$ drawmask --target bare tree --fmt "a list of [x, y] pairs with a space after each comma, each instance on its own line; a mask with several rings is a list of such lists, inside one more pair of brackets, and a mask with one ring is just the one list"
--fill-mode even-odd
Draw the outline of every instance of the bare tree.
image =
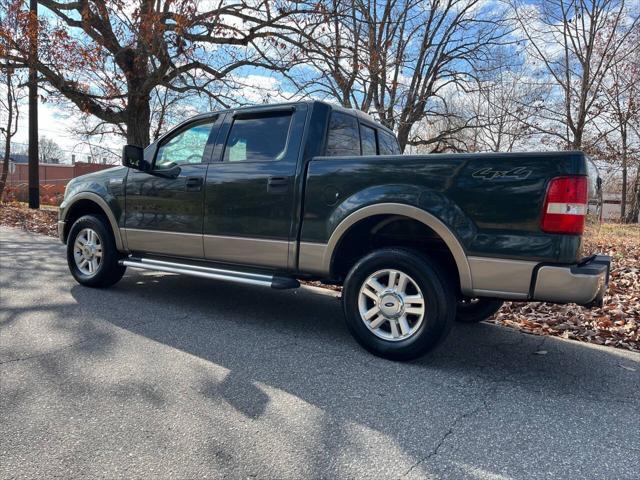
[[63, 159], [64, 153], [59, 145], [52, 139], [45, 136], [41, 136], [38, 141], [39, 163], [59, 163]]
[[535, 116], [547, 93], [544, 89], [531, 82], [525, 64], [513, 61], [514, 51], [496, 49], [490, 63], [462, 88], [453, 85], [446, 96], [442, 96], [442, 108], [438, 111], [438, 115], [418, 122], [412, 134], [413, 143], [427, 146], [426, 151], [449, 151], [472, 152], [489, 151], [493, 152], [512, 151], [516, 148], [528, 148], [525, 142], [533, 135], [534, 131], [527, 122]]
[[[628, 123], [628, 129], [629, 137], [633, 137], [634, 147], [627, 157], [627, 162], [629, 167], [633, 167], [635, 171], [634, 179], [630, 186], [630, 200], [624, 221], [631, 223], [637, 222], [640, 217], [640, 110], [635, 109], [633, 114]], [[639, 99], [636, 95], [636, 101]]]
[[[603, 156], [611, 162], [620, 164], [621, 174], [621, 220], [626, 221], [636, 217], [627, 218], [627, 211], [629, 176], [629, 172], [632, 166], [632, 159], [640, 154], [640, 140], [633, 130], [633, 122], [637, 120], [640, 114], [640, 24], [638, 24], [627, 38], [624, 47], [621, 51], [623, 57], [618, 61], [614, 62], [603, 84], [603, 90], [606, 115], [604, 115], [604, 121], [608, 134], [605, 139], [607, 150]], [[603, 55], [607, 55], [605, 51], [599, 51]]]
[[0, 100], [0, 109], [3, 113], [0, 116], [4, 120], [2, 126], [0, 126], [0, 132], [4, 137], [4, 156], [2, 162], [2, 170], [0, 174], [0, 198], [2, 198], [8, 175], [11, 152], [11, 140], [16, 134], [18, 129], [20, 108], [20, 101], [23, 96], [20, 91], [14, 68], [10, 66], [3, 66], [0, 76], [1, 82], [5, 95]]
[[314, 97], [331, 97], [347, 108], [356, 108], [367, 110], [366, 101], [361, 94], [363, 86], [357, 83], [360, 78], [359, 73], [366, 61], [366, 52], [363, 44], [366, 40], [366, 25], [357, 1], [333, 0], [316, 2], [317, 14], [299, 17], [296, 27], [300, 35], [300, 54], [296, 58], [298, 67], [284, 73], [296, 88], [294, 96], [301, 93]]
[[[514, 20], [526, 42], [533, 67], [543, 83], [549, 82], [556, 90], [557, 101], [548, 100], [530, 125], [541, 132], [556, 138], [566, 149], [581, 149], [590, 147], [585, 142], [585, 131], [602, 113], [602, 105], [597, 102], [602, 96], [604, 83], [614, 64], [628, 53], [622, 50], [628, 36], [638, 22], [638, 14], [632, 15], [624, 0], [539, 0], [535, 1], [511, 0]], [[601, 49], [604, 55], [597, 55], [597, 48]], [[596, 136], [593, 143], [602, 137]]]
[[625, 222], [630, 223], [637, 223], [640, 216], [640, 156], [635, 156], [635, 163], [636, 167], [635, 174], [635, 179], [632, 184], [631, 193], [631, 199], [629, 208], [626, 215]]
[[526, 64], [511, 65], [512, 61], [507, 58], [509, 52], [497, 50], [490, 69], [474, 78], [474, 88], [466, 93], [466, 108], [475, 120], [470, 133], [473, 137], [472, 151], [512, 151], [516, 146], [521, 144], [533, 134], [534, 130], [528, 123], [529, 119], [534, 118], [547, 96], [547, 90], [542, 86], [536, 85], [529, 76]]
[[[197, 108], [201, 103], [198, 96], [180, 92], [161, 86], [159, 86], [152, 90], [149, 101], [150, 119], [150, 142], [155, 141], [172, 126], [177, 124], [189, 117], [199, 113]], [[102, 141], [106, 137], [123, 135], [122, 126], [117, 124], [113, 124], [103, 121], [96, 117], [84, 114], [70, 130], [73, 135], [81, 139], [83, 144], [92, 145]], [[68, 116], [78, 115], [73, 111], [67, 111]], [[218, 103], [214, 100], [211, 108], [215, 108]]]
[[291, 74], [291, 78], [297, 86], [308, 93], [332, 97], [345, 106], [358, 108], [373, 114], [385, 125], [396, 130], [402, 149], [408, 144], [437, 145], [440, 139], [411, 139], [411, 131], [418, 122], [429, 117], [438, 117], [446, 108], [442, 103], [450, 85], [467, 82], [474, 72], [474, 64], [485, 57], [492, 46], [502, 41], [505, 32], [496, 9], [485, 8], [480, 0], [427, 0], [357, 0], [353, 2], [333, 0], [319, 3], [325, 16], [324, 21], [300, 29], [303, 40], [303, 52], [312, 68], [305, 64]]
[[459, 152], [469, 152], [480, 151], [484, 149], [481, 141], [482, 129], [489, 127], [485, 118], [479, 115], [477, 105], [478, 97], [452, 87], [448, 92], [441, 94], [440, 99], [441, 104], [436, 116], [435, 112], [417, 122], [412, 131], [412, 143], [407, 146], [411, 153], [425, 154], [430, 153]]
[[[38, 62], [37, 69], [50, 96], [72, 102], [84, 113], [95, 116], [103, 127], [111, 128], [126, 137], [128, 142], [145, 146], [150, 142], [151, 98], [158, 86], [179, 94], [197, 91], [215, 98], [224, 105], [224, 84], [233, 81], [233, 74], [247, 67], [257, 67], [279, 71], [284, 65], [280, 51], [286, 51], [286, 42], [291, 32], [287, 19], [293, 15], [305, 13], [292, 2], [266, 0], [206, 3], [195, 0], [139, 0], [133, 5], [121, 1], [82, 0], [71, 2], [40, 0], [40, 4], [46, 8], [40, 19], [39, 37], [41, 57]], [[21, 38], [30, 34], [23, 9], [14, 7], [22, 32], [17, 36], [0, 29], [0, 36], [13, 47], [9, 60], [26, 62], [27, 54]], [[11, 0], [11, 4], [21, 5], [23, 0]]]
[[[22, 80], [20, 73], [11, 62], [0, 60], [0, 98], [0, 131], [4, 138], [4, 156], [2, 160], [2, 169], [0, 175], [0, 198], [2, 198], [8, 176], [11, 151], [11, 140], [16, 135], [19, 123], [20, 103], [25, 95], [20, 85]], [[17, 23], [14, 16], [10, 14], [9, 5], [2, 5], [0, 9], [0, 30], [17, 33]], [[10, 45], [0, 37], [0, 59], [6, 56], [10, 51]]]

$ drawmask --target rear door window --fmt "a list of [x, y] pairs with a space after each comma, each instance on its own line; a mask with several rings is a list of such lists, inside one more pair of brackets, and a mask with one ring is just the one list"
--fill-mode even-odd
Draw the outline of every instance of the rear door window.
[[361, 139], [362, 153], [364, 155], [377, 155], [378, 153], [377, 148], [376, 131], [375, 129], [362, 124], [360, 126]]
[[340, 112], [334, 111], [331, 115], [327, 139], [326, 156], [360, 156], [360, 138], [357, 119], [353, 116]]
[[282, 159], [286, 152], [287, 142], [291, 118], [291, 112], [281, 113], [234, 119], [227, 141], [224, 154], [224, 162], [265, 161], [276, 161]]
[[379, 138], [379, 143], [380, 155], [397, 155], [402, 154], [397, 140], [395, 136], [383, 130], [378, 130]]

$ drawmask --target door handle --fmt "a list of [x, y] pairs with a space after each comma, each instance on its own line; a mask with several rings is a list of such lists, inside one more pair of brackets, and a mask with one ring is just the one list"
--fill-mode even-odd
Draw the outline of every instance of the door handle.
[[202, 189], [203, 181], [203, 177], [187, 177], [185, 180], [185, 190], [188, 191], [199, 191]]
[[288, 189], [289, 181], [289, 177], [269, 177], [267, 183], [268, 189], [267, 189], [269, 193], [285, 193]]

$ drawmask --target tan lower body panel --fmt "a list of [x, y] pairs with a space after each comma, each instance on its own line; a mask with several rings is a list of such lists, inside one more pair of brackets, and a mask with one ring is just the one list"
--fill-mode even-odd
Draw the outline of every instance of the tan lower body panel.
[[[517, 300], [524, 300], [528, 298], [532, 274], [537, 263], [505, 259], [499, 259], [483, 257], [468, 257], [472, 280], [472, 296], [492, 296]], [[301, 271], [323, 275], [327, 275], [326, 266], [327, 245], [319, 243], [301, 242], [299, 246], [299, 267]]]
[[468, 257], [472, 277], [473, 293], [477, 296], [493, 296], [500, 298], [527, 300], [529, 293], [533, 271], [538, 262], [533, 262], [483, 257]]
[[[206, 235], [135, 229], [124, 229], [128, 250], [195, 258], [205, 258], [211, 261], [287, 269], [291, 245], [286, 241], [225, 236]], [[532, 275], [537, 262], [531, 262], [483, 257], [468, 257], [472, 280], [473, 295], [519, 300], [524, 300], [528, 298]], [[305, 272], [326, 275], [327, 244], [300, 242], [299, 247], [299, 270]]]
[[323, 275], [328, 275], [329, 271], [326, 271], [324, 257], [327, 250], [327, 245], [322, 243], [300, 242], [299, 247], [299, 271]]
[[202, 235], [198, 234], [136, 229], [125, 228], [121, 230], [125, 232], [128, 250], [169, 255], [182, 257], [197, 258], [204, 258], [204, 252]]
[[222, 262], [285, 269], [288, 267], [289, 247], [289, 241], [223, 236], [203, 235], [205, 259]]
[[256, 239], [240, 237], [204, 235], [197, 234], [137, 229], [122, 229], [126, 236], [129, 251], [163, 254], [179, 257], [198, 258], [204, 258], [214, 261], [284, 269], [288, 268], [289, 248], [289, 242], [276, 240]]

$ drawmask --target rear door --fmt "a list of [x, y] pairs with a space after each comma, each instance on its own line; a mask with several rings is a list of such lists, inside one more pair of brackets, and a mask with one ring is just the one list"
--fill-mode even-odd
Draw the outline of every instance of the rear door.
[[295, 251], [295, 235], [292, 231], [292, 221], [297, 207], [294, 194], [296, 173], [308, 107], [305, 103], [293, 106], [277, 107], [261, 107], [230, 113], [226, 116], [206, 179], [204, 223], [204, 254], [207, 259], [221, 262], [284, 269], [289, 268], [289, 255]]
[[[126, 181], [125, 227], [128, 250], [194, 258], [204, 258], [202, 234], [204, 187], [206, 172], [220, 124], [219, 115], [189, 123], [180, 127], [160, 141], [153, 163], [155, 174], [130, 169]], [[174, 165], [179, 165], [181, 173], [175, 178], [166, 178], [161, 175], [163, 169], [167, 169]]]

